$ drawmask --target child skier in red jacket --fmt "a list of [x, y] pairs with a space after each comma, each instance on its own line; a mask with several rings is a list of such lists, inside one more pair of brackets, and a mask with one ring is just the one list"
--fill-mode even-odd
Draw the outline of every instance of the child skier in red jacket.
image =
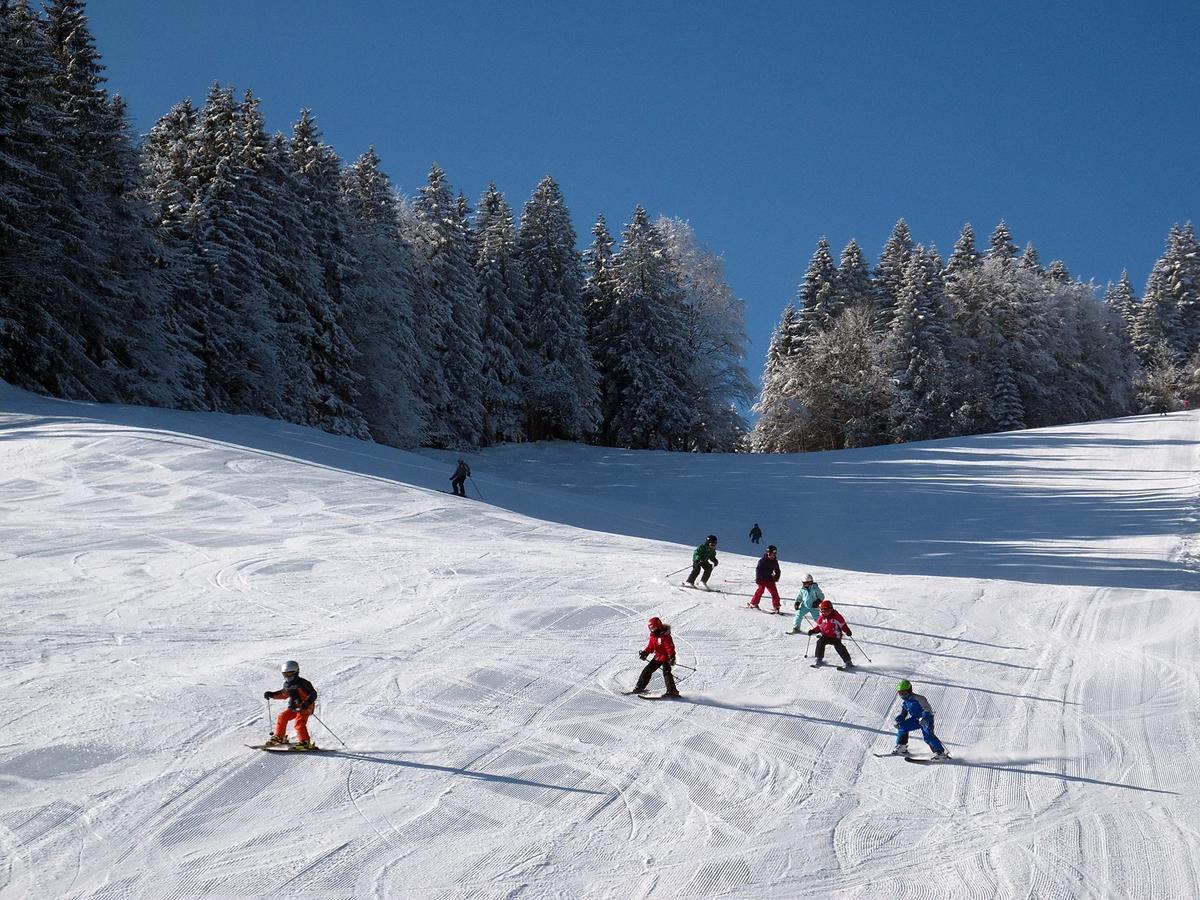
[[832, 644], [843, 661], [845, 668], [853, 668], [853, 663], [850, 655], [842, 641], [842, 635], [851, 636], [852, 632], [843, 616], [833, 608], [831, 601], [825, 599], [819, 603], [820, 614], [815, 627], [809, 630], [810, 635], [819, 633], [816, 649], [816, 661], [812, 667], [819, 667], [825, 664], [823, 658], [826, 646]]
[[662, 698], [676, 698], [680, 696], [673, 677], [672, 667], [675, 662], [675, 649], [669, 625], [665, 625], [659, 617], [651, 617], [648, 621], [650, 639], [644, 650], [639, 653], [639, 657], [644, 660], [653, 653], [653, 658], [644, 668], [632, 693], [643, 695], [654, 672], [661, 667], [667, 691]]

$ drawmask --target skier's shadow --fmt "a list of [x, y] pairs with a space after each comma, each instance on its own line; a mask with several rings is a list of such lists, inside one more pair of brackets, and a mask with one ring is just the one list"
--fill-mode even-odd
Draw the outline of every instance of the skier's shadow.
[[859, 673], [894, 679], [909, 679], [918, 680], [921, 684], [991, 694], [991, 695], [1059, 704], [1065, 706], [1078, 706], [1080, 702], [1067, 700], [1063, 698], [1047, 697], [996, 690], [948, 681], [937, 681], [918, 673], [906, 672], [893, 672], [878, 668], [873, 664], [855, 666]]
[[372, 763], [398, 766], [415, 769], [442, 772], [492, 782], [533, 788], [565, 792], [607, 796], [607, 792], [542, 782], [455, 767], [423, 763], [397, 758], [393, 752], [377, 751], [351, 751], [331, 750], [322, 752], [319, 756], [340, 758]]
[[1039, 671], [1038, 667], [1000, 661], [990, 660], [954, 654], [915, 648], [908, 646], [896, 645], [875, 641], [863, 640], [861, 644], [899, 650], [936, 657], [947, 658], [982, 664], [1033, 671]]
[[687, 697], [684, 702], [737, 712], [743, 712], [796, 719], [820, 725], [824, 725], [856, 730], [879, 735], [893, 735], [895, 730], [881, 730], [868, 726], [840, 720], [829, 719], [797, 713], [787, 712], [770, 708], [739, 705], [723, 702], [709, 698]]
[[963, 638], [938, 635], [885, 626], [858, 623], [854, 627], [859, 628], [872, 629], [895, 632], [908, 635], [924, 637], [953, 642], [965, 643], [1005, 650], [1028, 651], [1029, 648], [1003, 645]]
[[951, 758], [943, 762], [962, 767], [984, 769], [1020, 775], [1035, 775], [1063, 781], [1113, 787], [1136, 791], [1178, 796], [1178, 792], [1111, 781], [1044, 770], [1020, 768], [1022, 764], [1027, 765], [1043, 761], [1039, 759], [1031, 759], [1027, 761], [1013, 761], [1008, 765]]

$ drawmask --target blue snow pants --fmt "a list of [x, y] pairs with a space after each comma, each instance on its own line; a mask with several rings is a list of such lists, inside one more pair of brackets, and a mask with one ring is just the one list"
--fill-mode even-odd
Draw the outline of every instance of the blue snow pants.
[[896, 741], [898, 745], [907, 745], [909, 732], [920, 728], [923, 738], [933, 753], [943, 753], [945, 748], [934, 732], [934, 717], [930, 715], [919, 719], [911, 716], [898, 717], [896, 721], [897, 727], [897, 734]]

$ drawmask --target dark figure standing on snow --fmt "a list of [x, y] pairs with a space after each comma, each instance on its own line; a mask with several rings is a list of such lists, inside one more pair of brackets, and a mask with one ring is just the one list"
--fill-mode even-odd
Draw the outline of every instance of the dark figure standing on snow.
[[299, 666], [297, 662], [289, 660], [282, 667], [282, 673], [286, 681], [281, 689], [273, 691], [269, 690], [264, 692], [264, 699], [288, 699], [288, 708], [280, 712], [276, 720], [275, 730], [268, 740], [267, 744], [288, 744], [287, 729], [288, 723], [294, 720], [296, 736], [298, 740], [294, 747], [299, 750], [319, 750], [311, 740], [307, 728], [307, 720], [314, 713], [317, 691], [310, 681], [299, 676]]
[[777, 589], [776, 584], [780, 577], [780, 570], [777, 560], [777, 548], [773, 545], [769, 545], [764, 555], [757, 564], [756, 571], [756, 578], [757, 588], [748, 605], [755, 609], [759, 609], [759, 603], [764, 591], [770, 591], [773, 603], [773, 609], [775, 613], [780, 613], [780, 596]]
[[661, 667], [666, 687], [666, 692], [663, 697], [675, 698], [680, 696], [673, 677], [672, 668], [675, 662], [675, 649], [669, 625], [665, 625], [659, 617], [651, 617], [648, 621], [650, 639], [644, 650], [637, 655], [643, 660], [652, 655], [651, 661], [644, 667], [632, 692], [638, 694], [644, 693], [654, 672]]
[[822, 600], [819, 606], [820, 614], [815, 627], [809, 630], [809, 635], [820, 634], [817, 641], [814, 667], [821, 667], [824, 663], [823, 658], [826, 646], [832, 645], [842, 659], [845, 668], [853, 667], [851, 656], [842, 641], [843, 635], [850, 636], [852, 632], [841, 614], [835, 610], [830, 600]]
[[898, 683], [897, 689], [902, 705], [901, 712], [895, 719], [897, 730], [896, 746], [892, 752], [897, 755], [907, 755], [908, 733], [919, 728], [925, 741], [933, 753], [933, 759], [947, 759], [950, 755], [934, 732], [934, 712], [926, 697], [913, 692], [911, 683], [905, 678]]
[[465, 481], [471, 474], [471, 470], [467, 463], [462, 459], [457, 460], [457, 467], [454, 473], [450, 478], [455, 495], [465, 497]]
[[714, 567], [719, 564], [716, 556], [717, 536], [709, 534], [705, 542], [696, 547], [693, 554], [693, 568], [685, 583], [687, 586], [696, 587], [695, 581], [698, 575], [703, 571], [703, 576], [700, 584], [707, 589], [707, 583]]
[[762, 537], [762, 531], [757, 522], [755, 523], [749, 533], [749, 537], [752, 543], [759, 544]]

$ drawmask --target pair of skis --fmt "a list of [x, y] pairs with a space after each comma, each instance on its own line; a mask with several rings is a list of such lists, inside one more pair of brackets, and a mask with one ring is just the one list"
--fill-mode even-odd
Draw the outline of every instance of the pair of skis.
[[[952, 758], [948, 756], [938, 759], [903, 755], [902, 758], [907, 762], [923, 765], [935, 764], [945, 762], [953, 762]], [[899, 756], [899, 754], [891, 753], [877, 753], [873, 755], [880, 758]]]
[[301, 748], [292, 744], [283, 744], [266, 743], [257, 745], [246, 744], [248, 748], [274, 752], [314, 753], [325, 752], [320, 748], [316, 747], [308, 748]]

